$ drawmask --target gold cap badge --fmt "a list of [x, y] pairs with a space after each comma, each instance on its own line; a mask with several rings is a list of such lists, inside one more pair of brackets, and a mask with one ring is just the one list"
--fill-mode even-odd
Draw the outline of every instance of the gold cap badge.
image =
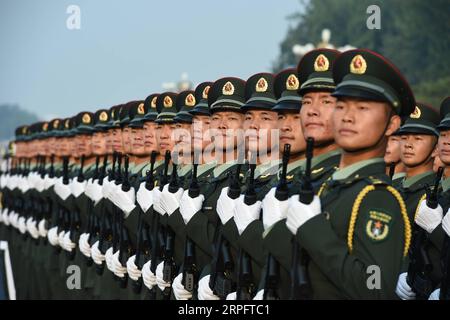
[[207, 86], [203, 89], [202, 96], [203, 99], [207, 99], [208, 97], [208, 95], [210, 88], [209, 84], [208, 86]]
[[290, 75], [289, 75], [286, 81], [286, 86], [287, 90], [298, 90], [299, 86], [299, 81], [296, 75], [292, 74]]
[[144, 105], [144, 103], [140, 103], [137, 109], [138, 114], [142, 115], [145, 114]]
[[350, 64], [350, 72], [356, 74], [363, 74], [365, 73], [367, 68], [367, 64], [364, 58], [360, 55], [356, 55], [352, 60]]
[[196, 101], [194, 95], [191, 93], [187, 95], [185, 99], [185, 105], [191, 107], [195, 105]]
[[67, 119], [65, 122], [64, 126], [66, 127], [64, 128], [69, 128], [70, 123], [70, 119]]
[[226, 82], [222, 89], [223, 96], [224, 95], [233, 95], [235, 89], [233, 85], [229, 80], [228, 82]]
[[268, 87], [268, 84], [265, 78], [261, 77], [257, 82], [256, 85], [255, 90], [256, 88], [256, 92], [263, 92], [267, 91]]
[[151, 103], [151, 108], [156, 108], [156, 104], [157, 96], [156, 96], [152, 98]]
[[85, 124], [89, 124], [91, 120], [91, 118], [89, 114], [85, 113], [82, 118], [82, 122]]
[[48, 123], [47, 122], [43, 124], [42, 129], [43, 131], [47, 131], [48, 129]]
[[163, 104], [165, 108], [169, 108], [172, 107], [173, 103], [173, 102], [170, 96], [165, 96], [163, 102]]
[[421, 111], [419, 107], [417, 106], [416, 105], [414, 111], [410, 114], [410, 118], [416, 119], [420, 118], [421, 114]]
[[314, 63], [314, 70], [317, 72], [323, 72], [328, 70], [329, 68], [329, 61], [327, 57], [325, 55], [321, 54], [317, 56]]
[[106, 112], [104, 111], [100, 113], [99, 118], [100, 121], [104, 122], [108, 120], [108, 116]]

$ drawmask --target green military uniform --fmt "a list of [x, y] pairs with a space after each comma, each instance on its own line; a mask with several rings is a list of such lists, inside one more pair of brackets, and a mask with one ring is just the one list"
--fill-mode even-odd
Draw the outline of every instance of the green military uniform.
[[[403, 262], [409, 248], [411, 237], [411, 229], [404, 202], [401, 196], [390, 184], [389, 178], [385, 175], [385, 164], [382, 158], [374, 158], [360, 161], [336, 171], [321, 191], [321, 214], [316, 215], [298, 228], [296, 235], [297, 242], [308, 252], [311, 260], [307, 268], [313, 291], [313, 297], [317, 299], [353, 299], [394, 298], [395, 284]], [[365, 100], [386, 101], [400, 115], [410, 114], [415, 106], [414, 98], [408, 85], [394, 66], [382, 57], [368, 50], [351, 50], [343, 53], [335, 60], [333, 68], [333, 79], [337, 86], [332, 95], [339, 97], [354, 97]], [[380, 287], [372, 289], [369, 284], [370, 265], [380, 267]]]
[[[300, 111], [301, 102], [299, 94], [304, 94], [311, 91], [331, 92], [335, 87], [331, 72], [332, 64], [339, 53], [333, 50], [319, 49], [306, 54], [299, 63], [298, 70], [286, 70], [278, 75], [276, 81], [277, 94], [279, 101], [274, 109], [281, 113], [286, 112]], [[292, 243], [292, 235], [285, 225], [286, 219], [282, 219], [266, 230], [263, 235], [264, 239], [264, 247], [280, 267], [275, 292], [280, 299], [288, 299], [290, 296], [293, 248]], [[323, 184], [337, 168], [340, 157], [340, 150], [335, 150], [313, 157], [311, 164], [311, 182], [315, 193], [319, 192]], [[291, 164], [293, 171], [288, 165], [287, 172], [287, 181], [291, 180], [289, 187], [289, 195], [299, 194], [306, 163], [304, 159]], [[268, 290], [271, 286], [264, 275], [260, 284], [260, 289]], [[269, 272], [267, 263], [264, 272]]]
[[[245, 170], [241, 167], [237, 168], [238, 160], [234, 160], [218, 165], [212, 171], [210, 170], [206, 173], [204, 178], [206, 183], [200, 185], [201, 191], [205, 198], [201, 210], [194, 215], [186, 225], [186, 231], [187, 235], [195, 244], [195, 259], [198, 270], [202, 270], [201, 275], [210, 274], [209, 265], [212, 260], [213, 256], [219, 254], [213, 250], [215, 242], [219, 239], [219, 234], [223, 233], [227, 226], [222, 226], [216, 211], [216, 205], [222, 189], [229, 185], [230, 177], [235, 174], [238, 168], [242, 174]], [[245, 81], [233, 77], [218, 79], [211, 87], [208, 94], [208, 103], [210, 111], [212, 115], [216, 112], [223, 111], [237, 112], [242, 113], [241, 108], [245, 102]], [[235, 262], [236, 256], [232, 256]], [[229, 247], [228, 243], [223, 245]]]

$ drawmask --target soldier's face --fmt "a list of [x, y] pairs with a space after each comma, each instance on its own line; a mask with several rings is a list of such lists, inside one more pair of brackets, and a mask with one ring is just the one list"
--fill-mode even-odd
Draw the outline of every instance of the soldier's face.
[[191, 126], [193, 125], [186, 123], [177, 123], [176, 126], [176, 130], [174, 131], [175, 147], [176, 151], [182, 155], [187, 156], [191, 154], [192, 147]]
[[68, 156], [69, 154], [69, 149], [70, 151], [69, 144], [69, 138], [67, 137], [63, 137], [59, 138], [59, 156]]
[[112, 154], [113, 152], [113, 129], [108, 129], [106, 133], [106, 149], [108, 154]]
[[261, 110], [250, 110], [245, 113], [244, 128], [246, 141], [249, 152], [269, 153], [272, 149], [276, 150], [278, 143], [273, 139], [274, 146], [272, 143], [272, 135], [277, 127], [278, 116], [277, 112]]
[[69, 145], [70, 155], [74, 157], [78, 157], [79, 156], [78, 147], [78, 142], [76, 137], [70, 137], [69, 140]]
[[436, 137], [431, 135], [415, 134], [411, 134], [409, 135], [402, 135], [400, 144], [401, 146], [401, 150], [400, 157], [402, 162], [405, 166], [410, 168], [415, 167], [421, 164], [431, 163], [432, 159], [431, 155], [435, 147], [436, 141]]
[[441, 131], [440, 134], [438, 141], [438, 147], [439, 157], [442, 162], [443, 163], [447, 166], [450, 166], [450, 130], [445, 130], [447, 131]]
[[131, 153], [132, 142], [131, 139], [131, 129], [127, 126], [125, 126], [122, 130], [122, 135], [123, 151], [128, 154]]
[[400, 143], [400, 136], [390, 136], [388, 139], [384, 160], [387, 164], [392, 163], [396, 163], [400, 161], [400, 154], [401, 150]]
[[240, 146], [243, 141], [243, 129], [244, 115], [240, 113], [234, 112], [225, 111], [221, 111], [213, 114], [211, 118], [211, 136], [214, 142], [215, 148], [216, 150], [220, 150], [224, 152], [232, 151], [233, 150]]
[[166, 151], [172, 151], [174, 148], [175, 143], [174, 138], [173, 132], [176, 128], [175, 124], [173, 123], [166, 123], [162, 124], [158, 124], [157, 127], [156, 133], [158, 145], [159, 147], [159, 151], [161, 155], [165, 155]]
[[136, 155], [141, 156], [146, 154], [145, 150], [144, 137], [144, 130], [140, 128], [134, 128], [132, 129], [131, 130], [131, 135], [132, 147], [131, 149], [133, 154]]
[[57, 145], [56, 138], [54, 137], [52, 137], [48, 139], [47, 148], [47, 154], [50, 155], [55, 154], [56, 152], [56, 143]]
[[191, 132], [193, 143], [194, 150], [200, 151], [205, 149], [209, 145], [211, 144], [210, 126], [211, 122], [210, 117], [205, 115], [194, 115], [192, 125]]
[[306, 138], [313, 137], [316, 144], [321, 144], [328, 143], [334, 140], [332, 124], [332, 115], [336, 105], [337, 99], [333, 97], [327, 92], [307, 92], [302, 98], [302, 106], [300, 111], [301, 117], [301, 122], [304, 134]]
[[107, 153], [106, 140], [106, 136], [107, 138], [108, 134], [104, 132], [94, 132], [92, 136], [92, 150], [94, 155], [103, 155]]
[[159, 149], [156, 137], [157, 124], [153, 122], [145, 122], [143, 127], [144, 133], [144, 140], [145, 154], [149, 154], [153, 151], [158, 151]]
[[280, 139], [279, 148], [280, 152], [283, 152], [285, 144], [291, 144], [290, 151], [292, 154], [299, 153], [303, 153], [306, 149], [306, 142], [300, 122], [300, 113], [296, 113], [280, 113], [278, 116], [278, 126], [280, 133]]
[[77, 136], [78, 148], [78, 153], [80, 156], [83, 155], [87, 157], [90, 157], [88, 156], [92, 155], [92, 140], [90, 135], [79, 135]]
[[385, 136], [390, 136], [399, 127], [400, 119], [398, 116], [391, 116], [391, 107], [387, 103], [371, 101], [367, 101], [351, 98], [341, 98], [338, 101], [332, 117], [333, 121], [333, 129], [335, 141], [343, 150], [350, 152], [366, 149], [382, 147], [385, 140]]
[[122, 132], [120, 128], [114, 128], [116, 129], [112, 129], [112, 145], [113, 151], [122, 153], [123, 149], [122, 148]]
[[433, 160], [433, 171], [437, 173], [438, 169], [441, 167], [445, 167], [445, 165], [441, 160], [439, 156], [439, 150], [437, 144], [435, 149], [432, 154]]

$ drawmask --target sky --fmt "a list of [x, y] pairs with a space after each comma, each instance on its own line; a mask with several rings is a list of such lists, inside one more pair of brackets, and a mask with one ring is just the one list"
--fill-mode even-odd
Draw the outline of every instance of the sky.
[[[196, 84], [205, 81], [212, 81], [225, 76], [234, 76], [246, 79], [253, 74], [271, 70], [272, 63], [279, 54], [279, 45], [285, 36], [289, 26], [288, 16], [301, 10], [300, 0], [163, 0], [156, 1], [146, 0], [0, 0], [0, 105], [6, 103], [15, 104], [38, 115], [42, 119], [71, 116], [81, 111], [92, 111], [136, 99], [143, 99], [150, 94], [164, 91], [161, 84], [180, 80], [182, 73], [187, 73], [189, 80]], [[73, 21], [72, 13], [65, 12], [70, 5], [76, 5], [80, 10], [80, 29], [67, 29], [67, 20]]]

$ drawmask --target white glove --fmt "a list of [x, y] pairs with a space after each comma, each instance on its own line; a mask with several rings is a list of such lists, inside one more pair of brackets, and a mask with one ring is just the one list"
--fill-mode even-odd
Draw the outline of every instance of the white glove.
[[157, 280], [155, 274], [150, 270], [151, 264], [151, 260], [148, 260], [143, 266], [142, 271], [142, 275], [144, 284], [147, 288], [151, 290], [157, 283]]
[[99, 185], [98, 180], [96, 180], [91, 183], [89, 192], [90, 196], [90, 197], [94, 203], [95, 206], [103, 197], [102, 188], [102, 187], [103, 186]]
[[207, 275], [200, 279], [198, 286], [198, 299], [201, 300], [220, 300], [220, 298], [214, 294], [210, 287], [209, 288], [210, 275]]
[[50, 178], [48, 174], [44, 177], [44, 189], [46, 190], [50, 188], [55, 184], [56, 180], [56, 178]]
[[170, 216], [173, 212], [179, 208], [180, 204], [180, 200], [183, 194], [184, 189], [180, 188], [174, 193], [171, 193], [168, 189], [170, 184], [166, 184], [168, 185], [165, 185], [161, 194], [160, 200], [160, 204], [164, 211]]
[[222, 225], [225, 225], [233, 216], [235, 207], [237, 202], [238, 202], [239, 198], [233, 199], [231, 199], [228, 195], [228, 193], [229, 187], [226, 187], [221, 190], [221, 192], [217, 202], [216, 209], [217, 212], [221, 221]]
[[21, 180], [18, 184], [19, 189], [23, 192], [21, 193], [25, 193], [30, 189], [30, 185], [29, 182], [25, 179], [21, 179]]
[[435, 290], [430, 294], [430, 295], [428, 299], [429, 300], [440, 300], [440, 288], [439, 288]]
[[233, 292], [229, 293], [226, 297], [226, 300], [236, 300], [237, 298], [237, 292]]
[[79, 240], [79, 248], [83, 255], [89, 258], [90, 256], [91, 258], [91, 248], [88, 242], [89, 236], [91, 236], [87, 233], [84, 233], [80, 235]]
[[48, 230], [46, 228], [45, 223], [46, 225], [46, 221], [47, 220], [43, 219], [39, 222], [38, 227], [39, 235], [44, 238], [47, 237]]
[[309, 204], [304, 204], [299, 201], [299, 195], [294, 195], [289, 198], [286, 224], [288, 229], [295, 235], [297, 232], [298, 228], [310, 219], [317, 215], [321, 213], [321, 204], [319, 196], [314, 196], [313, 201]]
[[122, 265], [119, 260], [119, 255], [120, 251], [118, 250], [112, 257], [112, 263], [115, 275], [121, 278], [123, 278], [127, 272], [127, 268]]
[[183, 277], [183, 273], [179, 273], [174, 279], [173, 283], [172, 284], [172, 289], [176, 300], [187, 300], [192, 299], [192, 293], [186, 290], [183, 285], [182, 282]]
[[406, 280], [407, 276], [407, 275], [406, 271], [405, 273], [401, 273], [398, 278], [397, 286], [395, 291], [398, 297], [402, 299], [403, 300], [414, 300], [416, 296], [415, 292], [414, 292], [408, 284]]
[[18, 218], [18, 228], [20, 232], [20, 233], [25, 234], [27, 230], [25, 218], [22, 216]]
[[254, 300], [263, 300], [264, 298], [264, 289], [260, 290], [259, 290], [253, 299]]
[[31, 236], [35, 239], [38, 239], [39, 237], [39, 232], [37, 228], [36, 223], [33, 218], [31, 218], [31, 217], [27, 219], [26, 224], [27, 230]]
[[135, 260], [136, 256], [134, 255], [130, 257], [129, 257], [126, 264], [127, 266], [127, 272], [129, 276], [132, 280], [136, 281], [141, 277], [142, 273], [139, 269], [135, 263]]
[[113, 196], [111, 200], [118, 207], [125, 213], [125, 218], [129, 217], [128, 216], [135, 207], [135, 191], [133, 187], [131, 187], [129, 191], [125, 192], [126, 191], [121, 190], [121, 186], [117, 186], [119, 187], [115, 189], [115, 192], [111, 193]]
[[63, 246], [62, 246], [66, 251], [71, 252], [76, 246], [76, 244], [75, 243], [71, 241], [70, 236], [71, 231], [68, 231], [68, 232], [64, 234]]
[[164, 215], [164, 210], [161, 205], [160, 201], [161, 195], [161, 190], [160, 192], [159, 188], [154, 188], [153, 191], [153, 206], [154, 210], [160, 214], [160, 215]]
[[112, 262], [113, 250], [113, 249], [114, 248], [110, 247], [106, 250], [105, 255], [105, 259], [107, 267], [113, 274], [114, 272], [114, 270]]
[[97, 241], [92, 245], [91, 250], [91, 255], [93, 260], [95, 264], [100, 265], [105, 261], [105, 257], [100, 251], [98, 247], [99, 243], [99, 241]]
[[18, 220], [19, 216], [18, 213], [17, 213], [13, 211], [14, 212], [10, 213], [9, 217], [10, 223], [14, 228], [18, 229]]
[[183, 194], [180, 201], [180, 213], [182, 216], [185, 224], [189, 224], [188, 223], [195, 214], [201, 210], [203, 202], [204, 202], [204, 195], [201, 194], [195, 198], [191, 198], [189, 195], [189, 190], [185, 190]]
[[71, 194], [71, 190], [69, 186], [70, 185], [67, 185], [63, 184], [62, 178], [59, 178], [55, 184], [55, 185], [54, 189], [56, 194], [63, 200], [66, 200]]
[[136, 199], [141, 208], [144, 213], [148, 211], [148, 210], [153, 204], [153, 191], [151, 190], [146, 189], [145, 186], [146, 182], [141, 182], [140, 186], [136, 195]]
[[9, 215], [8, 209], [5, 208], [2, 213], [2, 222], [7, 226], [11, 225], [10, 224]]
[[418, 212], [415, 217], [415, 223], [428, 232], [428, 233], [432, 233], [435, 228], [441, 223], [443, 216], [443, 208], [439, 205], [434, 209], [429, 208], [426, 204], [426, 200], [422, 200], [419, 206]]
[[59, 243], [57, 231], [57, 227], [52, 227], [54, 228], [50, 228], [47, 234], [47, 236], [49, 243], [53, 246], [58, 246]]
[[450, 208], [449, 208], [446, 214], [442, 220], [442, 227], [448, 236], [450, 236]]
[[42, 192], [44, 190], [45, 186], [45, 180], [39, 175], [38, 175], [35, 182], [35, 188], [38, 192]]
[[110, 184], [114, 182], [110, 182], [107, 178], [103, 180], [102, 189], [102, 194], [103, 198], [107, 199], [109, 198]]
[[77, 198], [84, 192], [85, 192], [86, 185], [86, 181], [80, 182], [79, 183], [77, 178], [74, 178], [70, 184], [70, 187], [72, 195], [76, 198]]
[[163, 274], [164, 262], [160, 262], [162, 263], [159, 263], [156, 269], [156, 281], [158, 286], [161, 291], [164, 291], [164, 289], [171, 286], [171, 283], [163, 280]]
[[276, 188], [272, 188], [265, 196], [262, 202], [263, 217], [263, 221], [264, 229], [266, 230], [277, 222], [287, 217], [288, 203], [288, 199], [281, 201], [275, 198]]
[[121, 191], [121, 185], [116, 185], [114, 181], [110, 182], [109, 184], [107, 198], [108, 199], [112, 202], [114, 203], [114, 202], [117, 192]]
[[63, 230], [59, 232], [58, 237], [58, 243], [60, 247], [64, 249], [64, 239], [65, 231]]
[[244, 203], [244, 199], [245, 195], [241, 194], [235, 206], [234, 211], [234, 218], [239, 234], [242, 234], [249, 224], [255, 220], [259, 219], [261, 210], [261, 201], [257, 201], [257, 202], [249, 206]]

